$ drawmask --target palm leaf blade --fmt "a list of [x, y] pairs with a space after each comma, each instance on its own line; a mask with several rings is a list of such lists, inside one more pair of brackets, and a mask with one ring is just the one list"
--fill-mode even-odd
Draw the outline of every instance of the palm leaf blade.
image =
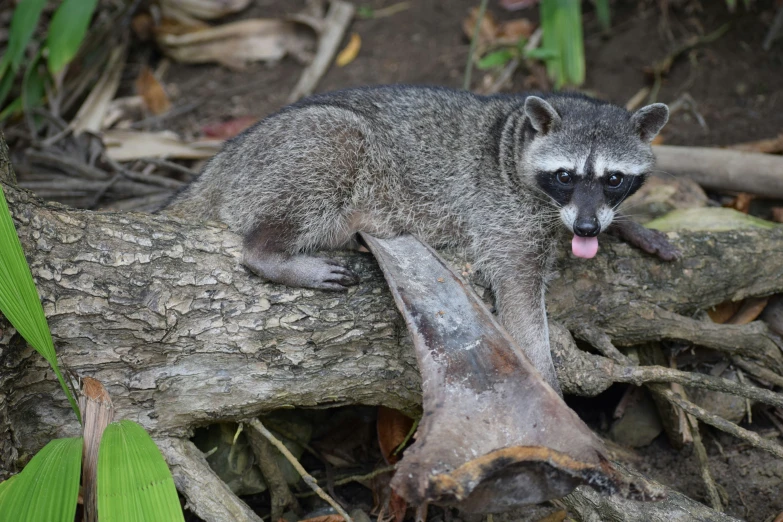
[[98, 482], [97, 489], [99, 518], [103, 522], [184, 522], [183, 515], [172, 476], [158, 448], [143, 428], [132, 421], [125, 420], [109, 425], [104, 432], [100, 447], [98, 461]]

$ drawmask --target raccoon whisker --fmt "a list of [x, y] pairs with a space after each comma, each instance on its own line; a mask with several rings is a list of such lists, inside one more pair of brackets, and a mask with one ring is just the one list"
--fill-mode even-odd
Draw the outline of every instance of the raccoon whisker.
[[676, 179], [678, 176], [669, 172], [665, 170], [659, 169], [654, 169], [649, 172], [652, 174], [662, 175], [670, 179]]

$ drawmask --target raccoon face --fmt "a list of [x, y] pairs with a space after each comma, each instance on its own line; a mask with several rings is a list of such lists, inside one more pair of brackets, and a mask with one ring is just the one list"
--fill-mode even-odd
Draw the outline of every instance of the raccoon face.
[[639, 189], [655, 163], [650, 143], [668, 119], [668, 108], [662, 104], [654, 104], [643, 108], [632, 114], [617, 106], [582, 97], [559, 96], [551, 98], [549, 102], [537, 97], [527, 97], [524, 110], [529, 123], [527, 145], [522, 158], [522, 175], [533, 182], [560, 210], [560, 217], [565, 227], [574, 234], [573, 251], [579, 257], [594, 257], [598, 245], [596, 236], [612, 223], [617, 208], [622, 201]]

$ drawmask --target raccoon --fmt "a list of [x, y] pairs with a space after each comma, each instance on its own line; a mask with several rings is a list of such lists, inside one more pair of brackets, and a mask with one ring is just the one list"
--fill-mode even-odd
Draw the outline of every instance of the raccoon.
[[500, 320], [547, 382], [559, 392], [550, 352], [544, 294], [560, 232], [572, 232], [572, 254], [586, 259], [597, 255], [599, 234], [611, 225], [620, 203], [639, 188], [655, 163], [650, 143], [668, 120], [668, 107], [657, 102], [632, 113], [620, 107], [581, 95], [569, 94], [479, 96], [472, 93], [432, 87], [382, 86], [352, 89], [317, 95], [280, 110], [225, 144], [224, 149], [208, 162], [199, 178], [174, 199], [167, 211], [191, 220], [219, 219], [244, 238], [244, 264], [259, 276], [282, 284], [326, 290], [343, 290], [359, 281], [348, 267], [312, 252], [355, 245], [357, 231], [384, 238], [409, 233], [432, 245], [464, 248], [492, 287]]

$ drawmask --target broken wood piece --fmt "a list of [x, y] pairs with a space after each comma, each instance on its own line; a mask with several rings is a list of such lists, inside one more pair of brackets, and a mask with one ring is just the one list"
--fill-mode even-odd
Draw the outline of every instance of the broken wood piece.
[[187, 499], [189, 509], [200, 518], [213, 522], [262, 522], [261, 518], [252, 511], [243, 501], [238, 498], [210, 467], [203, 454], [190, 440], [174, 437], [155, 438], [155, 440], [171, 471], [177, 488]]
[[84, 522], [94, 522], [98, 521], [97, 504], [97, 473], [98, 453], [102, 436], [105, 429], [114, 419], [114, 407], [107, 391], [99, 381], [90, 377], [83, 377], [82, 382], [82, 387], [79, 399], [79, 407], [82, 414], [83, 428], [83, 449], [82, 456], [83, 466], [82, 481], [84, 501]]
[[716, 190], [739, 192], [748, 192], [771, 198], [783, 198], [783, 157], [772, 155], [714, 148], [670, 146], [661, 145], [652, 147], [656, 157], [657, 169], [672, 175], [689, 177], [705, 188]]
[[605, 492], [634, 489], [636, 496], [648, 498], [655, 496], [641, 485], [623, 483], [614, 472], [602, 443], [544, 380], [470, 287], [431, 249], [410, 235], [384, 240], [361, 234], [378, 261], [397, 305], [412, 336], [422, 378], [424, 412], [414, 444], [407, 449], [392, 481], [392, 487], [412, 505], [432, 503], [457, 507], [468, 512], [499, 512], [564, 496], [581, 484], [590, 484]]

